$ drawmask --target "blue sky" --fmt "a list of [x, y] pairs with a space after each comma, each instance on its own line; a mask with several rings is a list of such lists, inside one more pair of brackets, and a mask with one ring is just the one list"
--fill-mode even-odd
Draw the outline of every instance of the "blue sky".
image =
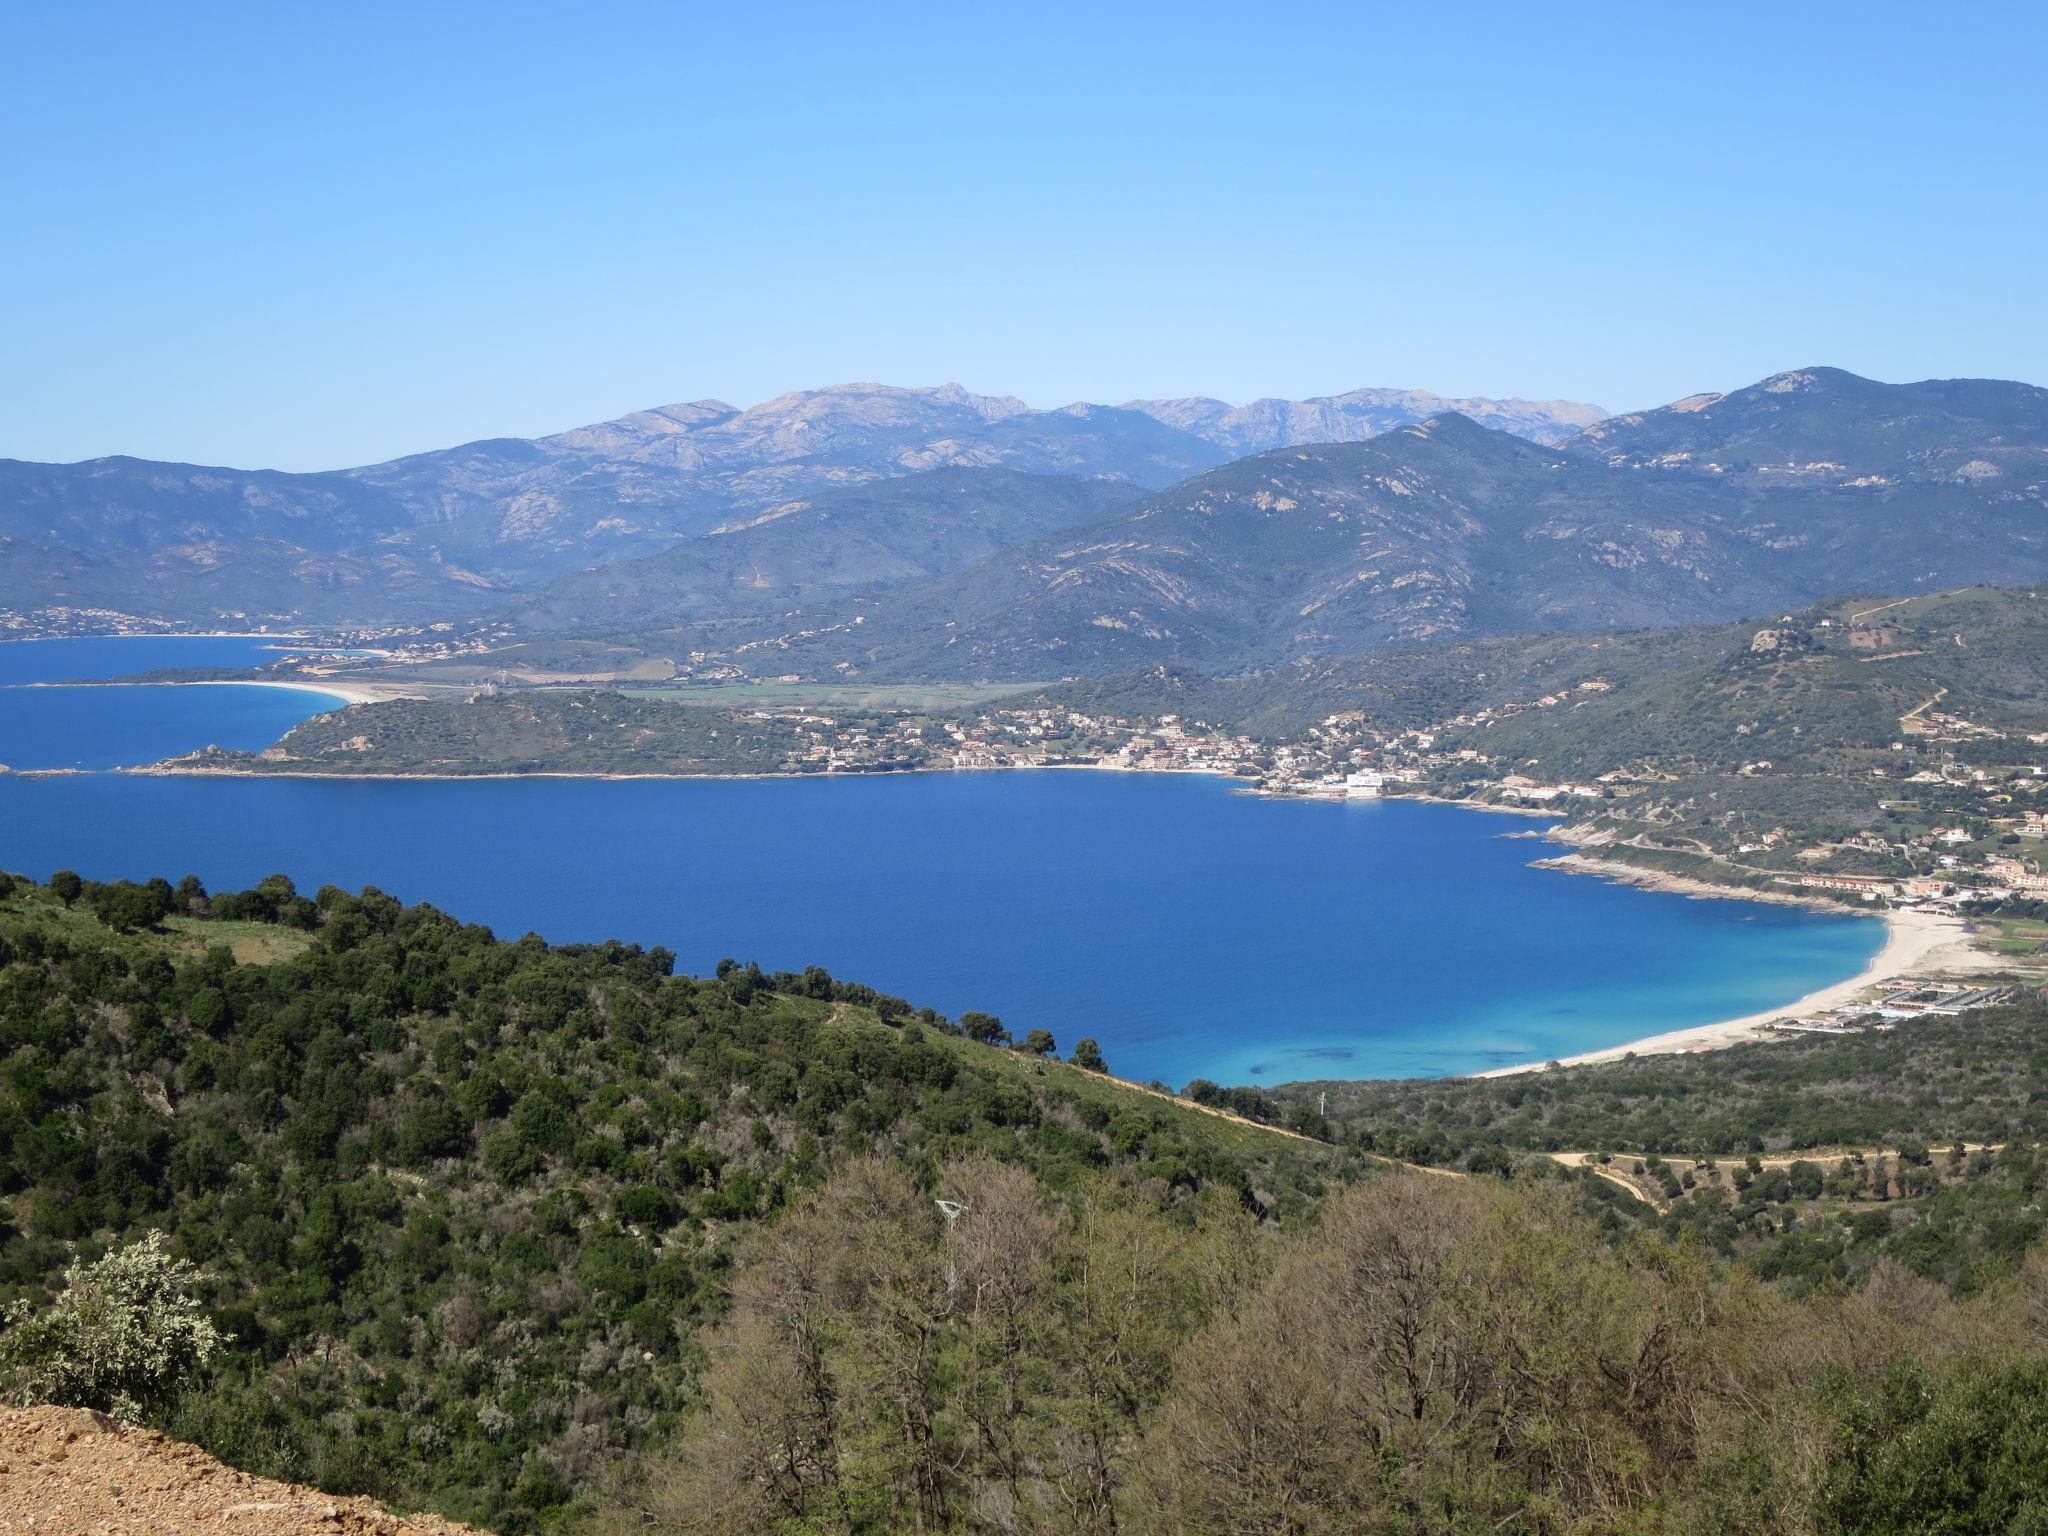
[[108, 453], [300, 469], [351, 465], [482, 436], [538, 434], [666, 401], [716, 396], [744, 405], [787, 389], [855, 379], [962, 384], [1044, 405], [1145, 395], [1300, 396], [1370, 385], [1591, 400], [1618, 410], [1820, 362], [1890, 379], [1981, 374], [2048, 382], [2048, 135], [2040, 105], [2048, 22], [2040, 5], [1073, 5], [105, 5], [69, 0], [0, 12], [0, 456], [66, 460]]

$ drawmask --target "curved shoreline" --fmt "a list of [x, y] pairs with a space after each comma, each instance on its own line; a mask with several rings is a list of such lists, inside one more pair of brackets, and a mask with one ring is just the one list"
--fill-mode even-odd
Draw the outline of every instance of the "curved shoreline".
[[340, 699], [349, 705], [381, 702], [404, 695], [343, 683], [321, 683], [292, 679], [225, 678], [189, 679], [83, 679], [71, 681], [43, 681], [8, 684], [9, 687], [41, 689], [78, 688], [250, 687], [274, 688], [313, 693]]
[[279, 688], [337, 698], [350, 705], [380, 702], [396, 696], [348, 684], [330, 684], [296, 680], [216, 679], [212, 680], [189, 680], [136, 684], [131, 686], [161, 686], [184, 687], [230, 686]]
[[779, 771], [631, 772], [588, 769], [567, 770], [517, 769], [468, 772], [395, 770], [377, 771], [185, 766], [176, 759], [167, 759], [173, 766], [150, 764], [106, 770], [138, 776], [388, 782], [471, 782], [535, 779], [568, 779], [607, 782], [660, 781], [763, 781], [820, 782], [938, 774], [973, 774], [1018, 771], [1076, 771], [1173, 776], [1236, 777], [1225, 770], [1202, 768], [1134, 768], [1112, 764], [1060, 763], [1015, 764], [965, 768], [948, 765], [848, 770], [810, 773]]
[[[1558, 1066], [1577, 1066], [1617, 1060], [1630, 1055], [1687, 1053], [1783, 1038], [1761, 1032], [1773, 1022], [1806, 1013], [1825, 1011], [1852, 1002], [1898, 972], [1927, 967], [1931, 961], [1942, 971], [1952, 973], [1989, 968], [1990, 960], [1969, 947], [1970, 925], [1962, 920], [1916, 911], [1891, 911], [1880, 914], [1887, 927], [1886, 941], [1862, 972], [1773, 1008], [1730, 1019], [1675, 1030], [1554, 1060]], [[1553, 1063], [1546, 1061], [1495, 1068], [1472, 1076], [1500, 1077], [1545, 1070]]]
[[[1884, 942], [1860, 972], [1772, 1009], [1657, 1034], [1552, 1060], [1567, 1066], [1605, 1062], [1631, 1055], [1692, 1052], [1775, 1038], [1768, 1025], [1791, 1016], [1824, 1011], [1855, 1001], [1883, 980], [1904, 971], [1927, 968], [1954, 973], [1986, 969], [1993, 961], [1969, 945], [1970, 926], [1960, 920], [1911, 911], [1858, 914], [1878, 916], [1887, 924]], [[530, 778], [613, 780], [762, 779], [840, 779], [929, 773], [1000, 772], [1031, 768], [1059, 768], [1071, 771], [1209, 776], [1243, 780], [1250, 776], [1220, 766], [1145, 768], [1120, 763], [1016, 762], [964, 768], [947, 763], [820, 775], [777, 771], [709, 772], [499, 769], [476, 772], [371, 771], [147, 765], [117, 768], [112, 772], [147, 776], [452, 781]], [[1570, 851], [1532, 864], [1702, 899], [1762, 901], [1848, 915], [1854, 910], [1832, 900], [1805, 894], [1728, 885]], [[347, 705], [378, 702], [396, 694], [353, 682], [278, 678], [200, 678], [32, 683], [14, 686], [269, 687], [319, 694]], [[1508, 814], [1551, 822], [1553, 827], [1509, 836], [1549, 837], [1570, 818], [1560, 811], [1422, 794], [1399, 794], [1386, 800]], [[1235, 792], [1265, 798], [1331, 804], [1333, 796], [1280, 794], [1245, 785]], [[1546, 1069], [1551, 1060], [1491, 1068], [1471, 1076], [1496, 1077]]]

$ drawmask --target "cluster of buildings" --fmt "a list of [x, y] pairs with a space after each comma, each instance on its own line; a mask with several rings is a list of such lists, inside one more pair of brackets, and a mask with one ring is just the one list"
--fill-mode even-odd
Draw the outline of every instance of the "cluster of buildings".
[[[0, 607], [0, 638], [13, 639], [119, 636], [123, 637], [168, 636], [205, 632], [172, 622], [113, 609], [59, 605], [29, 611]], [[231, 623], [253, 634], [296, 634], [302, 631], [273, 619], [236, 612], [221, 614], [215, 626]]]
[[1427, 727], [1386, 731], [1376, 728], [1363, 712], [1351, 711], [1331, 715], [1304, 733], [1299, 741], [1273, 749], [1258, 776], [1260, 793], [1328, 798], [1373, 798], [1395, 787], [1454, 777], [1471, 782], [1491, 803], [1536, 809], [1610, 797], [1621, 774], [1608, 775], [1602, 782], [1547, 782], [1516, 772], [1494, 775], [1498, 760], [1475, 749], [1442, 747], [1439, 739], [1480, 728], [1530, 710], [1552, 709], [1572, 703], [1577, 696], [1609, 691], [1609, 682], [1594, 678], [1530, 701], [1490, 706], [1446, 718]]
[[1867, 834], [1799, 851], [1799, 858], [1818, 861], [1844, 853], [1912, 865], [1912, 873], [1882, 874], [1817, 871], [1779, 877], [1783, 883], [1836, 895], [1947, 910], [1973, 901], [2048, 900], [2048, 813], [2036, 807], [2012, 809], [2008, 806], [1989, 806], [1980, 831], [1942, 824], [1898, 843]]
[[1053, 706], [1033, 705], [952, 717], [902, 713], [824, 714], [803, 710], [759, 708], [747, 712], [754, 719], [774, 722], [796, 738], [788, 766], [795, 772], [867, 772], [911, 768], [992, 769], [1046, 767], [1090, 767], [1139, 771], [1196, 772], [1249, 776], [1258, 772], [1263, 752], [1252, 739], [1171, 714], [1144, 721]]
[[2008, 1001], [2015, 996], [2016, 988], [1998, 985], [1989, 986], [1911, 976], [1897, 976], [1881, 981], [1876, 998], [1848, 1002], [1823, 1012], [1773, 1021], [1769, 1028], [1777, 1032], [1811, 1034], [1848, 1034], [1870, 1029], [1888, 1029], [1900, 1021], [1929, 1017], [1953, 1017], [1972, 1010]]
[[1903, 717], [1899, 723], [1904, 734], [1937, 743], [1959, 744], [1975, 741], [2002, 739], [2008, 733], [1967, 720], [1952, 713], [1929, 710]]
[[940, 735], [939, 749], [955, 768], [1079, 766], [1139, 771], [1196, 772], [1242, 775], [1253, 771], [1260, 751], [1251, 738], [1168, 713], [1146, 722], [1059, 706], [1034, 706], [986, 711], [975, 717], [926, 728], [925, 736]]

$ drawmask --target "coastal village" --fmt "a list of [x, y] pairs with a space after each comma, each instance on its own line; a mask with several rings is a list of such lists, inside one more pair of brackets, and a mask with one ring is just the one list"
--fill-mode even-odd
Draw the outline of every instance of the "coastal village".
[[[994, 706], [950, 720], [901, 718], [844, 726], [827, 714], [802, 717], [818, 735], [808, 754], [810, 771], [869, 771], [889, 761], [966, 770], [1068, 767], [1225, 775], [1245, 780], [1245, 793], [1349, 802], [1395, 796], [1454, 799], [1469, 805], [1570, 821], [1645, 798], [1655, 786], [1648, 776], [1613, 771], [1588, 781], [1549, 782], [1456, 741], [1527, 709], [1555, 709], [1610, 689], [1607, 681], [1590, 678], [1568, 691], [1448, 719], [1430, 728], [1382, 732], [1361, 712], [1333, 713], [1292, 741], [1271, 743], [1175, 713], [1133, 718], [1054, 705]], [[1904, 842], [1858, 837], [1848, 845], [1804, 844], [1783, 830], [1761, 846], [1728, 848], [1730, 859], [1772, 854], [1789, 868], [1760, 877], [1790, 900], [1966, 917], [1992, 903], [2048, 900], [2048, 776], [2036, 761], [2004, 774], [1946, 761], [1901, 777], [1915, 794], [1936, 785], [1949, 809]], [[1950, 1017], [2013, 1000], [2017, 986], [1908, 972], [1852, 988], [1839, 1001], [1754, 1024], [1749, 1037], [1846, 1034], [1887, 1030], [1916, 1019]], [[1952, 716], [1929, 714], [1914, 745], [1925, 752], [1958, 741], [1999, 739], [1999, 733]], [[1840, 873], [1812, 868], [1845, 860], [1907, 867], [1899, 874]], [[2048, 762], [2048, 738], [2025, 737], [2026, 754]]]
[[[1571, 711], [1613, 691], [1611, 681], [1594, 675], [1534, 698], [1454, 714], [1418, 727], [1389, 729], [1360, 710], [1334, 712], [1287, 738], [1260, 737], [1182, 713], [1130, 713], [1017, 695], [962, 710], [768, 701], [736, 712], [774, 729], [787, 745], [783, 771], [807, 775], [941, 769], [1079, 768], [1222, 775], [1241, 780], [1248, 794], [1341, 801], [1416, 796], [1552, 819], [1569, 841], [1702, 858], [1791, 896], [1845, 905], [1955, 913], [1985, 902], [2048, 902], [2048, 732], [2014, 732], [1941, 708], [1939, 697], [1904, 714], [1882, 760], [1855, 769], [1880, 809], [1912, 807], [1885, 827], [1828, 839], [1778, 824], [1719, 842], [1694, 825], [1681, 836], [1660, 836], [1660, 811], [1672, 779], [1655, 763], [1638, 763], [1583, 777], [1547, 775], [1539, 763], [1486, 750], [1488, 732], [1528, 712]], [[470, 659], [501, 636], [413, 631], [350, 634], [342, 645], [369, 648], [417, 676]], [[683, 706], [718, 702], [724, 678], [640, 678], [634, 672], [610, 681]], [[275, 669], [311, 681], [354, 670], [338, 655], [294, 657]], [[606, 686], [601, 675], [554, 673], [464, 689]], [[1744, 779], [1782, 774], [1794, 766], [1758, 757], [1739, 766]], [[1765, 629], [1751, 648], [1778, 649], [1787, 631]], [[1848, 632], [1851, 649], [1864, 650], [1867, 630]]]
[[[1547, 774], [1541, 762], [1493, 748], [1491, 732], [1533, 712], [1566, 715], [1614, 691], [1608, 677], [1588, 676], [1533, 698], [1469, 710], [1418, 726], [1389, 727], [1361, 710], [1337, 711], [1286, 737], [1260, 736], [1184, 713], [1126, 711], [1027, 694], [994, 697], [978, 707], [913, 707], [880, 699], [842, 707], [830, 690], [777, 680], [617, 675], [560, 671], [481, 682], [466, 667], [495, 636], [437, 632], [347, 635], [340, 651], [299, 653], [264, 671], [308, 681], [355, 681], [353, 659], [368, 649], [422, 681], [449, 669], [439, 689], [466, 693], [618, 687], [683, 708], [719, 703], [737, 683], [769, 696], [732, 714], [773, 732], [783, 772], [806, 775], [903, 771], [1068, 768], [1221, 775], [1242, 781], [1243, 793], [1348, 802], [1409, 795], [1543, 818], [1551, 835], [1622, 862], [1818, 904], [1971, 917], [1999, 905], [2048, 916], [2048, 732], [2016, 731], [1970, 717], [1939, 695], [1901, 714], [1896, 738], [1841, 769], [1881, 815], [1854, 831], [1827, 837], [1793, 821], [1730, 832], [1699, 820], [1674, 828], [1668, 808], [1691, 789], [1656, 761], [1638, 761], [1586, 776]], [[1812, 773], [1815, 767], [1756, 757], [1735, 770], [1745, 781]], [[1750, 648], [1762, 655], [1793, 648], [1803, 635], [1777, 627], [1758, 631]], [[1888, 639], [1863, 627], [1847, 632], [1850, 650], [1864, 652]], [[1904, 976], [1886, 997], [1925, 994], [1924, 978]]]
[[[800, 723], [811, 735], [797, 771], [858, 772], [894, 764], [974, 770], [1051, 767], [1220, 774], [1244, 779], [1250, 793], [1342, 801], [1412, 794], [1572, 821], [1650, 798], [1656, 776], [1617, 769], [1588, 780], [1547, 781], [1469, 746], [1445, 744], [1523, 710], [1560, 707], [1570, 695], [1556, 695], [1453, 717], [1430, 728], [1381, 733], [1361, 712], [1333, 714], [1292, 741], [1273, 743], [1172, 713], [1137, 718], [1052, 706], [992, 707], [956, 718], [867, 716], [852, 722], [821, 712], [755, 711], [758, 718]], [[1867, 834], [1829, 842], [1807, 842], [1783, 827], [1726, 848], [1693, 846], [1691, 851], [1746, 865], [1791, 891], [1831, 900], [1952, 911], [1967, 902], [2048, 898], [2048, 732], [2018, 739], [2019, 755], [2037, 759], [2003, 771], [1948, 761], [1899, 776], [1903, 798], [1941, 801], [1925, 827], [1894, 841]], [[1952, 741], [2000, 739], [2001, 732], [1953, 717], [1932, 714], [1917, 739], [1922, 749]], [[1573, 691], [1603, 692], [1609, 684], [1593, 678]]]

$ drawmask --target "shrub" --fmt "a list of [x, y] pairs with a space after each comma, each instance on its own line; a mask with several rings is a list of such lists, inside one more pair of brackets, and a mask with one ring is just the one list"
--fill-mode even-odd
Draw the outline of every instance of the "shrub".
[[0, 1381], [19, 1400], [93, 1409], [137, 1421], [158, 1411], [203, 1368], [225, 1342], [189, 1291], [196, 1270], [165, 1251], [162, 1233], [153, 1234], [88, 1266], [74, 1264], [65, 1272], [66, 1289], [49, 1309], [37, 1315], [23, 1301], [10, 1309], [0, 1341]]

